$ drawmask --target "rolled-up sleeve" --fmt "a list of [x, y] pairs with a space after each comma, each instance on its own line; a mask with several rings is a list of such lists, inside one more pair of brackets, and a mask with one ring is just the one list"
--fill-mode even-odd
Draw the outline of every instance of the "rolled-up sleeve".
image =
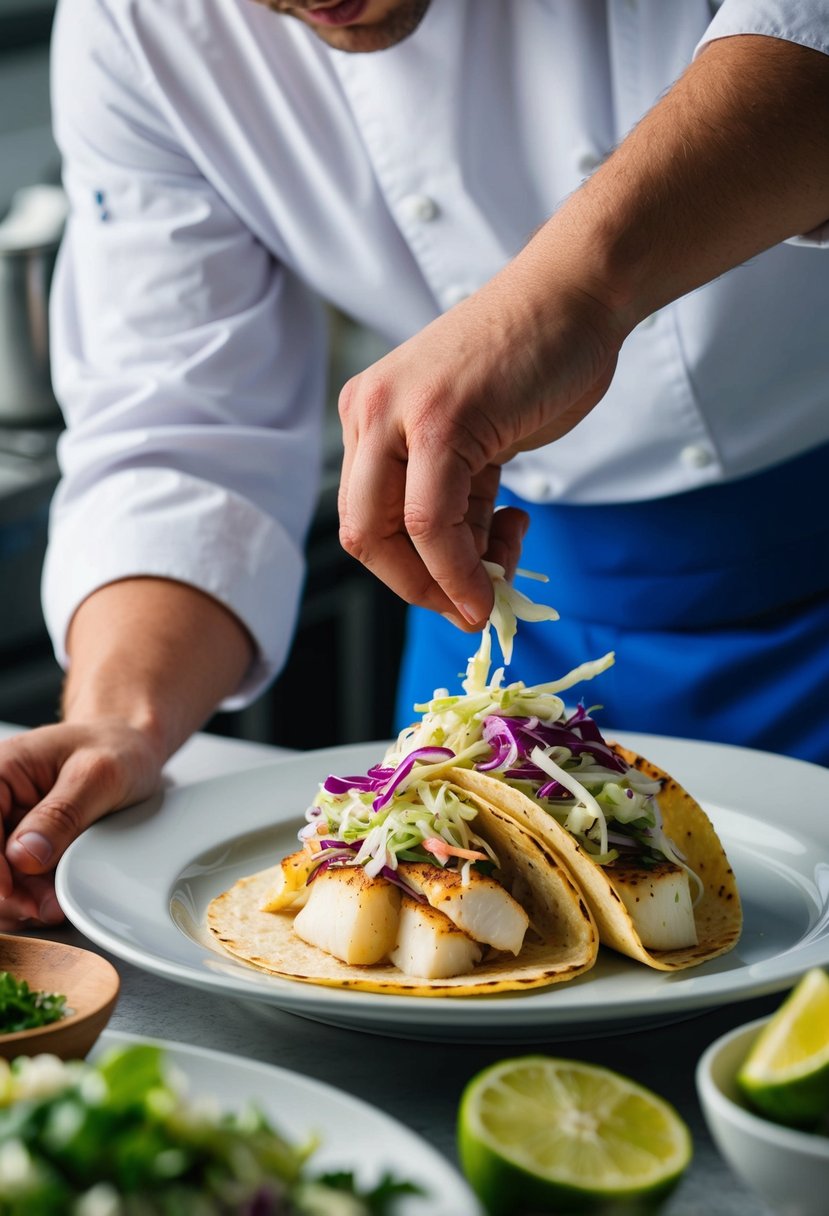
[[[829, 56], [829, 0], [723, 0], [698, 47], [696, 53], [713, 40], [736, 35], [762, 35], [796, 43]], [[791, 238], [791, 243], [823, 247], [829, 247], [829, 220], [808, 233]]]
[[168, 577], [198, 587], [227, 606], [248, 627], [259, 656], [227, 709], [251, 699], [280, 668], [290, 643], [303, 576], [303, 542], [316, 497], [321, 409], [324, 393], [324, 317], [319, 301], [258, 242], [180, 145], [153, 98], [152, 85], [102, 3], [82, 0], [59, 9], [53, 47], [53, 111], [71, 212], [52, 291], [52, 377], [68, 425], [59, 445], [62, 478], [53, 504], [44, 582], [44, 611], [59, 661], [66, 664], [65, 635], [74, 611], [86, 597], [107, 583], [132, 576]]

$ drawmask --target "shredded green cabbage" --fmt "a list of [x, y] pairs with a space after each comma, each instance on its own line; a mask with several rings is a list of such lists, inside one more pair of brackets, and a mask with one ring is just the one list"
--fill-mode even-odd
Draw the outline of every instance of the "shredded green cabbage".
[[[504, 568], [496, 563], [484, 561], [483, 564], [493, 582], [494, 604], [490, 619], [485, 628], [485, 633], [491, 624], [497, 635], [505, 666], [511, 661], [514, 640], [517, 630], [517, 620], [536, 622], [559, 619], [559, 613], [551, 606], [536, 603], [520, 592], [506, 580]], [[547, 582], [548, 576], [518, 569], [516, 575]]]
[[[415, 765], [416, 778], [397, 791], [394, 796], [380, 811], [373, 808], [375, 794], [354, 790], [335, 795], [321, 789], [313, 804], [322, 810], [327, 826], [326, 834], [350, 844], [360, 843], [353, 862], [364, 865], [368, 876], [377, 876], [385, 865], [394, 871], [401, 861], [426, 861], [443, 864], [430, 850], [424, 848], [424, 841], [438, 837], [451, 847], [482, 852], [497, 866], [497, 858], [488, 844], [473, 831], [471, 825], [477, 815], [477, 807], [466, 802], [447, 784], [435, 780], [437, 765]], [[314, 833], [321, 835], [317, 826]]]
[[[469, 660], [461, 694], [452, 695], [445, 689], [437, 689], [430, 701], [414, 706], [421, 719], [404, 729], [387, 752], [383, 762], [394, 767], [418, 747], [443, 746], [456, 752], [455, 765], [469, 767], [492, 752], [483, 735], [484, 721], [491, 715], [537, 720], [545, 725], [562, 722], [568, 714], [561, 693], [606, 671], [616, 660], [613, 652], [581, 664], [559, 679], [530, 687], [519, 681], [504, 685], [504, 667], [492, 671], [492, 628], [496, 633], [506, 665], [510, 659], [518, 621], [558, 620], [556, 609], [534, 603], [506, 582], [502, 566], [484, 562], [493, 581], [495, 604], [476, 651]], [[608, 864], [620, 855], [607, 836], [610, 829], [651, 856], [662, 856], [687, 870], [699, 893], [701, 884], [664, 833], [656, 798], [660, 785], [632, 768], [623, 774], [604, 768], [589, 754], [574, 755], [568, 747], [538, 748], [532, 757], [537, 766], [572, 792], [572, 800], [540, 799], [544, 809], [574, 835], [598, 864]], [[537, 784], [510, 777], [510, 784], [537, 800]], [[519, 570], [516, 574], [546, 582], [546, 576]], [[491, 775], [503, 777], [496, 769]]]

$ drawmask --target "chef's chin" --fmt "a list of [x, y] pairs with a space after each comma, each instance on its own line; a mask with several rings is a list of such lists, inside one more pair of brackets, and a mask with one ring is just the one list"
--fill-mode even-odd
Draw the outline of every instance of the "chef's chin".
[[274, 11], [295, 17], [311, 28], [316, 35], [334, 49], [354, 53], [368, 53], [387, 49], [406, 39], [419, 25], [432, 0], [340, 0], [336, 3], [329, 3], [325, 0], [313, 0], [309, 3], [289, 3], [284, 0], [258, 0]]

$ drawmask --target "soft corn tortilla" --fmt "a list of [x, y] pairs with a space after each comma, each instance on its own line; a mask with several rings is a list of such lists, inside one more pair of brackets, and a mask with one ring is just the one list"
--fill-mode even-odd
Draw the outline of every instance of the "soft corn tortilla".
[[471, 996], [537, 988], [572, 979], [593, 967], [598, 951], [598, 931], [580, 891], [566, 867], [549, 847], [527, 835], [508, 814], [482, 803], [474, 830], [492, 846], [501, 864], [495, 876], [528, 912], [530, 923], [519, 957], [501, 954], [486, 956], [469, 974], [434, 980], [406, 975], [391, 964], [367, 966], [350, 965], [305, 942], [292, 930], [294, 911], [264, 912], [260, 909], [271, 884], [276, 867], [245, 877], [210, 903], [207, 916], [209, 928], [225, 951], [261, 970], [301, 982], [380, 993], [433, 996]]
[[730, 951], [739, 939], [742, 926], [742, 910], [735, 877], [721, 842], [704, 810], [675, 780], [651, 762], [618, 745], [612, 745], [615, 752], [649, 778], [662, 782], [658, 800], [666, 833], [704, 885], [704, 893], [693, 909], [699, 944], [675, 950], [649, 950], [643, 945], [630, 915], [612, 884], [612, 868], [596, 864], [573, 836], [535, 801], [499, 779], [473, 770], [453, 769], [452, 782], [497, 806], [536, 837], [550, 845], [579, 884], [597, 924], [602, 943], [653, 968], [668, 971], [692, 967]]

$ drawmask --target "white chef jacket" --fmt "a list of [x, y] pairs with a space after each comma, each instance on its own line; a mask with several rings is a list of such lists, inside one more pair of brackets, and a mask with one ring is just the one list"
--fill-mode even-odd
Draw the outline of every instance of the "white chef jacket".
[[[292, 632], [303, 571], [302, 542], [315, 499], [326, 358], [323, 297], [396, 345], [492, 277], [675, 80], [705, 40], [745, 32], [784, 38], [829, 53], [829, 2], [814, 0], [434, 0], [416, 33], [383, 53], [349, 54], [330, 49], [305, 26], [250, 0], [62, 0], [55, 22], [53, 113], [72, 210], [52, 299], [53, 377], [69, 428], [60, 443], [62, 482], [55, 498], [44, 582], [45, 613], [60, 661], [65, 661], [63, 638], [74, 609], [99, 586], [129, 575], [169, 576], [202, 588], [236, 612], [258, 643], [259, 659], [230, 707], [254, 695], [282, 664]], [[503, 472], [506, 484], [532, 502], [600, 503], [658, 497], [749, 473], [829, 440], [829, 260], [812, 250], [786, 242], [643, 321], [626, 342], [611, 389], [579, 428], [547, 448], [520, 456]], [[829, 245], [829, 224], [810, 241]]]

